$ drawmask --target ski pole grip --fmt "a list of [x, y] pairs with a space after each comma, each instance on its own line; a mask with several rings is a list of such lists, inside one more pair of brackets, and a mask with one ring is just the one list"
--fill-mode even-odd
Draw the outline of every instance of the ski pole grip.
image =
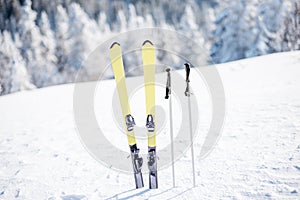
[[165, 99], [168, 99], [169, 97], [169, 89], [170, 88], [166, 87], [166, 94]]
[[167, 78], [166, 89], [166, 94], [165, 99], [168, 99], [170, 94], [171, 94], [171, 90], [170, 89], [171, 85], [171, 81], [170, 78], [171, 80], [170, 73], [170, 68], [167, 68], [166, 70], [167, 74]]
[[185, 65], [186, 75], [186, 82], [189, 82], [190, 68], [190, 64], [188, 63], [183, 64]]

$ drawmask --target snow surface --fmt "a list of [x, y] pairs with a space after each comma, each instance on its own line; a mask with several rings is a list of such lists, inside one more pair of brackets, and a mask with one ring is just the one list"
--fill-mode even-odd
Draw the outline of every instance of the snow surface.
[[[73, 117], [73, 84], [58, 86], [35, 90], [16, 93], [0, 97], [0, 199], [61, 199], [65, 200], [88, 199], [266, 199], [300, 199], [300, 70], [300, 51], [265, 56], [224, 64], [217, 66], [224, 85], [226, 96], [226, 119], [222, 135], [213, 151], [204, 159], [199, 159], [199, 154], [203, 137], [201, 133], [205, 131], [209, 122], [205, 115], [200, 118], [200, 133], [195, 141], [196, 169], [196, 188], [192, 187], [190, 152], [176, 162], [176, 188], [172, 188], [171, 170], [170, 166], [159, 171], [159, 190], [149, 190], [146, 178], [144, 188], [135, 190], [132, 174], [125, 174], [106, 167], [97, 162], [85, 149], [79, 139]], [[194, 94], [198, 96], [201, 114], [210, 113], [209, 98], [203, 94], [203, 98], [197, 92], [199, 88], [194, 86]], [[170, 138], [166, 129], [158, 138], [158, 146]], [[115, 84], [114, 80], [104, 81], [105, 87], [109, 90], [114, 90]], [[116, 137], [114, 142], [127, 148], [127, 141]], [[200, 79], [193, 79], [192, 85], [202, 85]], [[167, 104], [163, 98], [155, 98], [158, 104]], [[110, 123], [105, 123], [106, 130], [113, 130]], [[101, 120], [102, 113], [96, 112], [97, 118]], [[146, 148], [142, 142], [140, 145], [143, 152]], [[101, 94], [96, 94], [96, 98], [101, 99]], [[144, 95], [142, 91], [135, 95]], [[101, 109], [101, 104], [94, 107]], [[185, 71], [179, 71], [183, 76]]]

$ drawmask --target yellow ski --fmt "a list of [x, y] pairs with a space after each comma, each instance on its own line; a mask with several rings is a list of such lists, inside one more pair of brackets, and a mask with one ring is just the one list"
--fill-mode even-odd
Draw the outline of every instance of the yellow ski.
[[146, 123], [148, 139], [148, 157], [149, 179], [149, 189], [155, 189], [158, 187], [157, 182], [157, 170], [156, 147], [156, 140], [155, 117], [155, 59], [155, 49], [152, 43], [148, 39], [143, 43], [142, 50], [142, 56], [144, 71], [145, 99], [146, 97], [146, 114], [147, 116]]
[[127, 88], [125, 79], [125, 75], [122, 57], [121, 47], [119, 43], [116, 42], [111, 45], [110, 50], [110, 57], [113, 70], [119, 97], [120, 102], [122, 109], [123, 118], [126, 125], [126, 132], [129, 146], [130, 146], [131, 155], [134, 172], [134, 175], [136, 184], [136, 188], [140, 188], [144, 186], [143, 183], [142, 174], [141, 170], [143, 161], [142, 157], [139, 157], [139, 149], [137, 148], [135, 136], [134, 131], [134, 127], [135, 123], [130, 111], [130, 106], [129, 104]]
[[[142, 55], [144, 70], [144, 81], [145, 87], [146, 107], [146, 111], [147, 117], [152, 114], [153, 120], [154, 122], [155, 120], [155, 50], [153, 44], [149, 41], [148, 40], [144, 42], [142, 49]], [[148, 129], [148, 146], [151, 147], [155, 147], [156, 145], [156, 132], [155, 127], [147, 127]]]

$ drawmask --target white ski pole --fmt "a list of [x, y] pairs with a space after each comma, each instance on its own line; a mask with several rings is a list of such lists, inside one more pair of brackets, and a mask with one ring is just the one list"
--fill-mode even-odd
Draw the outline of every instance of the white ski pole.
[[172, 169], [173, 185], [173, 189], [175, 186], [175, 175], [174, 158], [174, 149], [173, 134], [173, 130], [172, 107], [171, 87], [171, 79], [170, 68], [168, 68], [166, 69], [167, 75], [166, 92], [166, 94], [165, 99], [169, 99], [169, 108], [170, 126], [170, 130], [171, 148], [171, 155]]
[[190, 80], [189, 81], [190, 69], [190, 65], [189, 63], [185, 63], [186, 77], [186, 85], [185, 96], [189, 97], [188, 98], [188, 102], [189, 118], [190, 135], [191, 149], [192, 163], [193, 181], [193, 187], [197, 186], [196, 185], [195, 180], [195, 173], [194, 156], [193, 139], [193, 133], [192, 122], [191, 105], [190, 96], [191, 94], [189, 86]]

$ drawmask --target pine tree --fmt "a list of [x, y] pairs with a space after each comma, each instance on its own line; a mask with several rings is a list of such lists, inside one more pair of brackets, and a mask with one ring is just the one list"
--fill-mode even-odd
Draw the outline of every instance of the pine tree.
[[290, 2], [292, 6], [291, 7], [290, 11], [287, 15], [284, 20], [284, 25], [283, 32], [281, 36], [283, 41], [282, 43], [283, 49], [284, 51], [293, 50], [300, 50], [300, 2], [299, 0], [295, 0]]
[[251, 4], [247, 4], [247, 1], [243, 0], [238, 0], [238, 3], [234, 2], [230, 7], [225, 9], [220, 13], [215, 22], [217, 27], [213, 34], [216, 39], [212, 47], [211, 51], [211, 55], [215, 63], [220, 63], [240, 59], [251, 56], [256, 56], [253, 53], [253, 46], [256, 42], [257, 37], [259, 33], [256, 26], [255, 19], [255, 7]]
[[46, 83], [45, 75], [47, 73], [43, 67], [44, 59], [41, 52], [40, 45], [42, 41], [41, 35], [39, 30], [35, 23], [36, 17], [37, 16], [36, 12], [31, 9], [31, 0], [26, 0], [22, 9], [22, 17], [19, 22], [18, 26], [20, 38], [21, 42], [22, 40], [21, 53], [26, 63], [26, 67], [33, 83], [38, 87], [43, 87]]
[[282, 28], [284, 16], [284, 8], [283, 1], [281, 0], [269, 0], [259, 6], [259, 10], [257, 20], [257, 27], [259, 28], [260, 32], [260, 40], [266, 45], [265, 50], [261, 50], [259, 54], [259, 55], [269, 53], [278, 52], [282, 51], [280, 33]]
[[27, 71], [25, 67], [25, 64], [17, 48], [15, 43], [13, 41], [10, 33], [4, 30], [3, 34], [4, 35], [0, 34], [0, 72], [1, 70], [0, 77], [0, 95], [6, 94], [17, 91], [27, 89], [31, 89], [35, 87], [30, 83]]
[[[90, 19], [86, 13], [82, 9], [78, 4], [72, 3], [69, 9], [69, 20], [68, 39], [69, 37], [68, 43], [70, 50], [68, 53], [67, 63], [68, 65], [68, 73], [70, 76], [68, 81], [73, 82], [76, 75], [80, 68], [87, 69], [83, 66], [85, 60], [90, 52], [94, 49], [100, 40], [101, 39], [98, 26], [95, 20]], [[76, 80], [81, 81], [86, 80], [89, 72], [87, 70], [85, 75], [83, 74]]]
[[56, 28], [55, 36], [56, 40], [56, 44], [55, 55], [57, 60], [56, 61], [56, 65], [58, 70], [59, 76], [58, 74], [57, 78], [60, 77], [60, 80], [58, 80], [58, 83], [62, 83], [67, 80], [63, 78], [62, 74], [65, 74], [67, 69], [67, 63], [69, 51], [70, 49], [68, 43], [68, 31], [69, 25], [68, 16], [66, 11], [62, 6], [58, 6], [57, 11], [57, 13], [55, 17], [57, 23]]
[[104, 12], [100, 12], [97, 20], [99, 28], [99, 29], [101, 32], [102, 37], [104, 37], [104, 38], [109, 35], [111, 35], [111, 31], [110, 27], [107, 22], [107, 18]]
[[56, 76], [58, 70], [55, 65], [57, 61], [57, 59], [55, 55], [55, 42], [54, 35], [50, 27], [50, 25], [47, 13], [43, 11], [41, 14], [41, 17], [39, 21], [39, 24], [41, 36], [41, 40], [40, 47], [41, 55], [44, 59], [44, 63], [40, 63], [43, 70], [44, 77], [43, 78], [44, 82], [43, 86], [45, 86], [59, 83], [59, 79], [58, 81], [55, 76]]

